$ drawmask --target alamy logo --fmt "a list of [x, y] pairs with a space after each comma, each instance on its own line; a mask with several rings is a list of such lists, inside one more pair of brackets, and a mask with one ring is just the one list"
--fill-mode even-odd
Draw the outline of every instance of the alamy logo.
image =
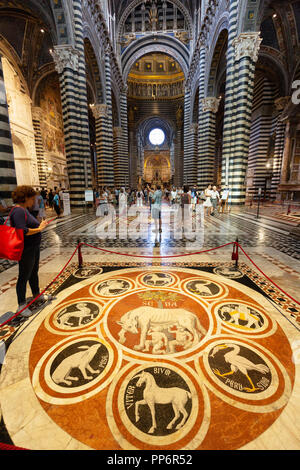
[[293, 94], [292, 95], [292, 103], [296, 105], [300, 104], [300, 80], [297, 80], [292, 83], [292, 89], [295, 90]]

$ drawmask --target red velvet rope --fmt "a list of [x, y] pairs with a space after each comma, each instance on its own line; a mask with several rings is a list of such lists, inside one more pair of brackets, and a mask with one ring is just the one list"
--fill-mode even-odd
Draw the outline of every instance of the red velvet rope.
[[287, 296], [294, 302], [299, 305], [300, 305], [300, 302], [295, 299], [280, 287], [269, 277], [264, 273], [250, 257], [245, 251], [239, 243], [237, 243], [237, 244], [244, 254], [262, 275], [266, 277], [272, 284]]
[[205, 250], [198, 252], [189, 253], [176, 255], [154, 256], [148, 255], [143, 255], [129, 254], [107, 250], [102, 248], [96, 247], [86, 243], [81, 243], [78, 245], [82, 246], [84, 245], [104, 252], [130, 257], [138, 258], [155, 259], [159, 259], [174, 258], [190, 256], [197, 255], [205, 253], [212, 251], [234, 244], [236, 244], [236, 242], [231, 242], [217, 247], [206, 250]]
[[[42, 292], [25, 307], [19, 312], [2, 324], [1, 323], [0, 328], [15, 318], [20, 314], [40, 297], [60, 276], [67, 267], [75, 255], [78, 250], [84, 245], [101, 251], [119, 255], [131, 257], [159, 259], [166, 258], [173, 258], [196, 255], [216, 250], [233, 244], [234, 246], [240, 248], [244, 254], [262, 275], [266, 277], [269, 281], [287, 296], [297, 304], [300, 305], [300, 303], [291, 296], [281, 288], [259, 268], [255, 262], [249, 256], [238, 242], [231, 242], [224, 245], [214, 248], [206, 250], [199, 252], [186, 254], [167, 256], [148, 256], [127, 254], [104, 249], [96, 247], [86, 243], [79, 243], [76, 248], [72, 255], [68, 261], [60, 272]], [[0, 443], [0, 450], [28, 450], [23, 448], [22, 448]]]
[[27, 449], [18, 447], [11, 445], [0, 443], [0, 450], [29, 450]]
[[29, 307], [44, 294], [55, 281], [60, 277], [63, 272], [67, 267], [75, 255], [78, 250], [80, 246], [80, 243], [76, 248], [72, 255], [61, 271], [59, 273], [47, 286], [44, 290], [27, 305], [25, 307], [10, 318], [0, 325], [0, 328], [4, 326], [15, 318], [19, 315], [25, 310]]

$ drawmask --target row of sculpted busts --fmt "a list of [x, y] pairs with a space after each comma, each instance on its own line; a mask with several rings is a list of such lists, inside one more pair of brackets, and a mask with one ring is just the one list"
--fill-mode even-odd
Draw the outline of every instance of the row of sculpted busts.
[[132, 82], [128, 81], [128, 95], [133, 97], [154, 98], [168, 98], [182, 96], [184, 93], [184, 81], [176, 82], [177, 83], [164, 84], [142, 83]]

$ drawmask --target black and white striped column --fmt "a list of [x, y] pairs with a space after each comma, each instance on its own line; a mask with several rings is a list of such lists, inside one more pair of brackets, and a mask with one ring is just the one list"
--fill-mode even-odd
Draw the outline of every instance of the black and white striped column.
[[109, 186], [114, 186], [114, 159], [113, 136], [112, 104], [111, 77], [110, 48], [105, 51], [105, 90], [106, 104], [97, 104], [96, 115], [96, 140], [97, 150], [98, 172], [98, 183], [100, 187]]
[[280, 184], [282, 164], [284, 151], [285, 138], [286, 122], [278, 122], [276, 130], [275, 148], [273, 166], [273, 173], [271, 185], [271, 199], [276, 199], [278, 195], [278, 188]]
[[126, 187], [129, 183], [129, 159], [128, 136], [128, 125], [127, 102], [127, 90], [125, 89], [120, 96], [120, 114], [122, 133], [120, 140], [119, 157], [119, 179], [115, 180], [116, 185], [120, 186], [121, 185]]
[[13, 148], [9, 119], [8, 109], [2, 64], [2, 58], [0, 54], [0, 198], [6, 200], [10, 200], [12, 191], [16, 188], [17, 182], [16, 177]]
[[37, 158], [38, 168], [38, 172], [40, 184], [41, 188], [47, 188], [47, 163], [45, 158], [43, 142], [42, 138], [41, 125], [42, 120], [43, 112], [42, 108], [38, 107], [32, 107], [32, 116], [34, 132], [36, 152]]
[[184, 129], [183, 133], [184, 139], [184, 146], [183, 169], [183, 184], [190, 184], [190, 182], [193, 178], [193, 163], [193, 149], [192, 136], [190, 131], [191, 121], [191, 91], [190, 87], [185, 89], [184, 104]]
[[[278, 189], [279, 185], [280, 185], [282, 164], [283, 160], [284, 148], [285, 140], [286, 122], [280, 119], [281, 115], [279, 114], [276, 126], [275, 143], [273, 163], [272, 173], [273, 172], [271, 187], [271, 199], [275, 199], [279, 196]], [[275, 101], [275, 105], [278, 111], [281, 113], [290, 99], [290, 97], [281, 97]]]
[[227, 56], [226, 77], [225, 107], [224, 112], [223, 144], [222, 159], [222, 185], [223, 187], [229, 184], [229, 161], [232, 151], [231, 147], [233, 143], [232, 132], [234, 117], [234, 112], [233, 112], [235, 97], [235, 47], [233, 42], [237, 35], [238, 20], [239, 0], [230, 0], [229, 9], [229, 19], [228, 42]]
[[75, 41], [75, 45], [59, 45], [54, 47], [52, 54], [59, 77], [64, 127], [65, 141], [67, 164], [70, 188], [70, 197], [72, 206], [81, 206], [85, 203], [84, 191], [92, 188], [91, 160], [87, 96], [83, 31], [82, 8], [82, 4], [81, 0], [72, 0]]
[[198, 186], [203, 189], [209, 185], [214, 183], [215, 168], [216, 146], [216, 114], [219, 108], [220, 98], [208, 97], [201, 100], [201, 122], [199, 128], [199, 134], [198, 167]]
[[191, 175], [191, 177], [189, 177], [189, 185], [197, 185], [197, 173], [198, 151], [198, 123], [192, 123], [190, 126], [190, 135], [191, 143], [192, 157], [190, 170], [188, 170]]
[[78, 105], [81, 127], [82, 157], [84, 165], [84, 173], [85, 189], [92, 189], [92, 173], [91, 150], [90, 146], [89, 123], [88, 109], [87, 90], [86, 75], [85, 56], [85, 52], [83, 28], [83, 23], [82, 0], [72, 0], [73, 5], [75, 41], [76, 41], [76, 48], [79, 53], [78, 58], [78, 80], [77, 84], [78, 88], [77, 107]]
[[114, 186], [114, 161], [113, 140], [108, 134], [109, 125], [108, 106], [105, 104], [95, 104], [92, 108], [96, 123], [96, 138], [97, 160], [97, 167], [98, 171], [97, 178], [98, 185], [100, 188], [106, 186]]
[[84, 191], [89, 188], [88, 165], [87, 152], [90, 151], [89, 137], [89, 133], [84, 124], [86, 118], [81, 116], [82, 108], [80, 94], [81, 93], [80, 76], [79, 60], [81, 53], [68, 44], [61, 46], [55, 46], [52, 54], [54, 59], [57, 71], [59, 75], [63, 117], [67, 165], [70, 189], [70, 198], [72, 206], [82, 206], [85, 200], [84, 195]]
[[258, 59], [258, 53], [262, 39], [260, 37], [260, 32], [242, 33], [233, 42], [235, 49], [235, 67], [237, 71], [235, 83], [235, 96], [234, 105], [232, 109], [233, 115], [233, 124], [231, 138], [231, 153], [229, 157], [228, 180], [231, 191], [231, 204], [236, 205], [244, 205], [246, 197], [246, 175], [248, 163], [249, 148], [254, 85], [255, 63]]
[[123, 131], [122, 127], [114, 127], [113, 130], [113, 138], [114, 160], [114, 184], [119, 187], [124, 185], [125, 184], [124, 179], [122, 176], [122, 170], [120, 157], [121, 155], [122, 141], [122, 137]]

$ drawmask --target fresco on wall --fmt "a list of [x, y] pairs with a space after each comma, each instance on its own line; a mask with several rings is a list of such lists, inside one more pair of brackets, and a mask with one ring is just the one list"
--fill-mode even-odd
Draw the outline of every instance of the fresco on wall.
[[63, 127], [62, 111], [58, 80], [55, 76], [44, 80], [39, 91], [39, 105], [43, 111], [43, 121], [41, 125], [43, 144], [46, 151], [54, 153], [65, 154], [65, 149]]

